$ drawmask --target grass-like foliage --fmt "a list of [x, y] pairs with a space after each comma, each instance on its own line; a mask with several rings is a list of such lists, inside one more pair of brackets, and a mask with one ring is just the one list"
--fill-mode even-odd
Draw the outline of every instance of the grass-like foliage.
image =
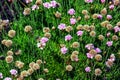
[[[0, 20], [1, 43], [0, 46], [0, 79], [3, 80], [61, 80], [120, 80], [120, 8], [119, 4], [120, 4], [119, 0], [113, 0], [113, 2], [106, 1], [102, 0], [63, 0], [50, 1], [50, 0], [37, 0], [30, 1], [32, 0], [26, 0], [26, 3], [21, 2], [19, 6], [17, 5], [18, 3], [13, 1], [15, 10], [17, 11], [12, 23], [7, 20]], [[9, 30], [6, 30], [6, 26], [10, 26]]]

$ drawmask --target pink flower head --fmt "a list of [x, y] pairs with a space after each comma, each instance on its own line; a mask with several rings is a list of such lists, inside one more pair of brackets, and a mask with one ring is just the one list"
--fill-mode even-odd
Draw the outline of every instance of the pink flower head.
[[27, 4], [32, 2], [32, 0], [25, 0]]
[[38, 5], [34, 5], [30, 8], [32, 8], [32, 10], [39, 9], [39, 6]]
[[46, 45], [46, 43], [37, 43], [37, 47], [41, 49], [42, 51], [43, 49]]
[[109, 32], [105, 35], [108, 37], [109, 37], [111, 33]]
[[5, 77], [7, 78], [4, 78], [4, 80], [11, 80], [13, 79], [9, 77]]
[[40, 40], [41, 43], [46, 43], [49, 39], [45, 37], [42, 37]]
[[114, 28], [115, 33], [120, 31], [120, 27], [116, 26]]
[[110, 20], [112, 19], [112, 16], [111, 15], [107, 15], [107, 19]]
[[66, 47], [62, 47], [61, 49], [61, 53], [64, 54], [66, 54], [68, 50]]
[[3, 78], [3, 74], [1, 72], [0, 74], [0, 79], [2, 79]]
[[90, 72], [91, 70], [91, 68], [90, 67], [86, 67], [85, 70], [86, 72]]
[[112, 46], [113, 42], [114, 41], [107, 41], [106, 45], [107, 43], [107, 46], [111, 47], [109, 46]]
[[11, 75], [16, 75], [18, 73], [17, 70], [13, 69], [10, 70]]
[[81, 30], [77, 31], [77, 36], [82, 36], [83, 32], [84, 31], [79, 31]]
[[85, 0], [86, 3], [92, 3], [94, 1], [92, 0]]
[[100, 19], [102, 19], [103, 16], [100, 14], [98, 14], [97, 18]]
[[62, 23], [59, 25], [58, 26], [59, 31], [60, 30], [64, 30], [66, 27], [66, 25]]
[[50, 1], [51, 7], [55, 8], [56, 7], [58, 3], [54, 0], [52, 1]]
[[51, 9], [51, 4], [48, 2], [47, 2], [43, 3], [43, 5], [44, 7], [49, 9], [50, 7]]
[[101, 53], [102, 51], [101, 52], [100, 48], [97, 48], [95, 49], [97, 53]]
[[84, 47], [87, 48], [89, 50], [93, 49], [94, 47], [94, 45], [92, 44], [88, 44]]
[[65, 36], [65, 41], [70, 41], [72, 38], [72, 36], [68, 34], [68, 35]]
[[115, 60], [115, 55], [113, 54], [110, 55], [110, 60], [114, 62]]
[[95, 56], [89, 53], [85, 54], [87, 55], [87, 58], [91, 59]]
[[111, 10], [115, 9], [114, 8], [114, 5], [110, 5], [109, 8]]
[[75, 23], [76, 25], [76, 19], [74, 18], [70, 18], [70, 24], [74, 25]]
[[77, 58], [75, 58], [75, 61], [78, 62], [80, 60]]
[[101, 0], [101, 3], [105, 3], [105, 0]]
[[72, 7], [70, 10], [69, 8], [68, 14], [73, 15], [75, 14], [75, 11]]

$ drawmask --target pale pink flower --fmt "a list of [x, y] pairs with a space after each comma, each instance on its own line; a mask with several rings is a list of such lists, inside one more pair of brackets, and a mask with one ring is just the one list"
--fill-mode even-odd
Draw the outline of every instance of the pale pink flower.
[[81, 30], [77, 31], [77, 36], [82, 36], [83, 32], [84, 31], [79, 31]]
[[103, 16], [100, 14], [98, 14], [97, 17], [98, 19], [102, 19]]
[[68, 14], [73, 15], [75, 14], [75, 11], [72, 7], [70, 10], [69, 8]]
[[106, 64], [106, 66], [110, 68], [112, 65], [113, 67], [113, 61], [110, 59], [108, 59], [105, 64]]
[[101, 3], [105, 3], [106, 0], [101, 0]]
[[84, 47], [87, 48], [89, 50], [93, 49], [94, 47], [94, 45], [92, 44], [88, 44]]
[[85, 0], [86, 3], [92, 3], [94, 1], [92, 0]]
[[65, 41], [70, 41], [73, 37], [69, 34], [65, 36]]
[[75, 61], [78, 62], [80, 60], [77, 58], [75, 58]]
[[110, 20], [112, 19], [112, 16], [111, 15], [107, 15], [107, 19]]
[[58, 3], [54, 0], [52, 1], [50, 1], [51, 7], [55, 8], [56, 7]]
[[106, 45], [107, 43], [107, 46], [111, 47], [109, 46], [112, 46], [113, 42], [114, 41], [107, 41]]
[[66, 27], [66, 25], [62, 23], [59, 25], [58, 26], [59, 31], [60, 30], [64, 30]]
[[61, 53], [64, 54], [66, 54], [68, 50], [66, 47], [62, 47], [61, 49]]
[[34, 0], [25, 0], [27, 4], [32, 2]]
[[34, 5], [30, 8], [32, 8], [32, 10], [39, 9], [39, 6], [38, 5]]
[[91, 59], [95, 56], [89, 53], [85, 54], [88, 56], [86, 57]]
[[42, 51], [46, 45], [46, 43], [37, 43], [37, 47], [41, 49]]
[[115, 60], [115, 55], [113, 54], [110, 55], [110, 60], [114, 62]]
[[111, 33], [109, 32], [105, 35], [108, 37], [109, 37]]
[[51, 4], [48, 2], [47, 2], [43, 3], [43, 5], [44, 7], [49, 9], [50, 7], [51, 9]]
[[45, 37], [42, 37], [40, 40], [41, 43], [45, 43], [48, 42], [49, 39]]
[[76, 25], [76, 19], [74, 18], [70, 18], [70, 24], [74, 25], [75, 23]]
[[111, 10], [115, 9], [114, 8], [114, 5], [110, 5], [109, 8]]
[[91, 70], [91, 68], [90, 67], [86, 67], [85, 70], [86, 72], [90, 72]]
[[0, 79], [2, 79], [3, 78], [3, 74], [1, 72], [0, 74]]
[[13, 79], [9, 77], [5, 77], [7, 78], [4, 78], [4, 80], [11, 80]]
[[11, 75], [16, 75], [18, 73], [17, 70], [13, 69], [10, 70]]
[[120, 27], [116, 26], [114, 28], [115, 33], [118, 32], [120, 32]]
[[101, 53], [102, 51], [101, 52], [100, 48], [96, 48], [95, 50], [97, 53]]

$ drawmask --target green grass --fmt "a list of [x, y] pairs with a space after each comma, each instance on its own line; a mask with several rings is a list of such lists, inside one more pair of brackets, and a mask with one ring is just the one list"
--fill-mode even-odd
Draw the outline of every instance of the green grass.
[[[101, 42], [97, 39], [100, 34], [104, 35], [105, 36], [108, 31], [106, 28], [102, 28], [100, 24], [101, 22], [106, 20], [106, 15], [105, 17], [104, 15], [102, 20], [97, 20], [99, 19], [93, 20], [91, 17], [89, 20], [85, 20], [83, 14], [81, 13], [84, 9], [89, 11], [89, 15], [91, 15], [94, 13], [100, 13], [100, 10], [107, 6], [108, 14], [111, 14], [113, 18], [110, 22], [114, 27], [118, 21], [119, 22], [120, 21], [119, 17], [120, 15], [119, 6], [117, 7], [112, 11], [111, 12], [108, 8], [108, 4], [101, 4], [97, 1], [95, 1], [91, 4], [87, 4], [82, 0], [55, 0], [61, 4], [62, 5], [58, 8], [52, 9], [53, 8], [47, 9], [45, 8], [41, 5], [39, 10], [32, 11], [30, 15], [26, 16], [22, 15], [22, 11], [20, 11], [19, 15], [18, 13], [19, 19], [15, 19], [11, 24], [11, 29], [15, 30], [17, 35], [13, 38], [9, 38], [6, 32], [3, 31], [2, 34], [3, 39], [10, 39], [14, 42], [13, 43], [12, 47], [8, 48], [4, 46], [5, 47], [1, 47], [0, 54], [6, 56], [7, 51], [11, 49], [12, 49], [14, 53], [16, 50], [20, 49], [22, 50], [22, 54], [18, 56], [14, 55], [14, 60], [12, 63], [8, 64], [4, 60], [0, 62], [1, 66], [0, 67], [0, 72], [2, 72], [4, 77], [11, 76], [9, 72], [10, 69], [15, 69], [19, 71], [19, 73], [24, 70], [27, 70], [29, 67], [29, 63], [33, 61], [35, 62], [36, 60], [40, 59], [47, 62], [45, 63], [47, 64], [41, 64], [40, 66], [40, 70], [35, 71], [32, 75], [25, 78], [25, 80], [37, 80], [38, 78], [42, 78], [46, 80], [54, 80], [58, 78], [62, 80], [103, 80], [104, 77], [107, 77], [107, 80], [119, 80], [120, 72], [120, 63], [119, 65], [120, 59], [119, 55], [117, 54], [120, 49], [120, 34], [119, 36], [117, 32], [116, 35], [118, 35], [119, 39], [118, 41], [113, 41], [113, 44], [114, 43], [112, 47], [107, 47], [105, 43], [109, 40], [113, 40], [110, 38], [115, 34], [113, 31], [109, 31], [111, 32], [111, 36], [109, 38], [105, 37], [105, 40]], [[75, 17], [80, 16], [83, 18], [74, 25], [71, 25], [73, 27], [73, 31], [70, 32], [70, 33], [59, 31], [57, 27], [60, 23], [64, 23], [68, 26], [69, 24], [70, 26], [69, 19], [72, 17], [66, 13], [70, 8], [74, 8], [76, 11]], [[98, 62], [94, 59], [87, 59], [86, 55], [87, 51], [87, 49], [85, 49], [85, 45], [89, 43], [93, 43], [96, 46], [100, 48], [103, 52], [99, 54], [101, 54], [103, 58], [101, 62]], [[78, 39], [81, 38], [76, 35], [77, 30], [76, 29], [76, 28], [78, 24], [86, 25], [84, 24], [92, 25], [93, 22], [95, 25], [96, 37], [93, 37], [89, 36], [89, 32], [85, 31], [82, 37], [82, 41]], [[43, 31], [43, 27], [49, 27], [50, 29], [51, 37], [43, 51], [39, 49], [38, 47], [37, 49], [37, 44], [36, 37], [39, 36], [43, 37], [44, 35]], [[116, 58], [115, 64], [111, 67], [110, 72], [105, 71], [106, 67], [105, 63], [109, 57], [111, 53], [115, 54]], [[79, 51], [79, 61], [77, 62], [72, 62], [70, 59], [71, 52], [75, 50]], [[60, 44], [65, 44], [66, 46], [69, 50], [65, 55], [60, 53]], [[25, 63], [24, 67], [21, 69], [16, 68], [14, 62], [16, 61], [19, 60]], [[24, 27], [27, 25], [31, 25], [33, 29], [31, 33], [28, 33], [24, 32]], [[97, 77], [95, 76], [94, 72], [95, 68], [100, 68], [102, 71], [102, 75]], [[71, 44], [76, 41], [80, 42], [80, 47], [76, 49], [70, 47]], [[65, 42], [64, 37], [68, 34], [72, 34], [73, 38], [70, 42]], [[53, 13], [57, 12], [55, 11], [59, 11], [62, 15], [63, 16], [59, 19], [56, 18]], [[70, 72], [66, 71], [66, 65], [67, 65], [70, 64], [73, 66], [73, 70]], [[91, 67], [91, 72], [86, 74], [85, 69], [86, 65]], [[44, 68], [48, 68], [49, 72], [44, 74], [43, 70]], [[55, 30], [51, 30], [52, 26], [55, 26], [56, 28]], [[30, 7], [34, 2], [29, 5], [29, 7]], [[106, 54], [103, 53], [106, 51]], [[89, 7], [93, 7], [92, 9]], [[18, 8], [20, 7], [15, 7]]]

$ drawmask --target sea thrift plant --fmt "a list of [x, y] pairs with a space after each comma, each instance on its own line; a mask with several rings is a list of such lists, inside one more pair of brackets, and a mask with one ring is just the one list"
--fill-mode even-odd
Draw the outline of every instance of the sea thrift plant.
[[61, 53], [64, 54], [66, 54], [68, 50], [66, 47], [62, 47], [61, 49]]
[[68, 14], [70, 15], [74, 15], [75, 14], [75, 10], [72, 8], [68, 10]]
[[119, 80], [120, 74], [120, 34], [120, 0], [0, 0], [0, 80], [58, 80]]

